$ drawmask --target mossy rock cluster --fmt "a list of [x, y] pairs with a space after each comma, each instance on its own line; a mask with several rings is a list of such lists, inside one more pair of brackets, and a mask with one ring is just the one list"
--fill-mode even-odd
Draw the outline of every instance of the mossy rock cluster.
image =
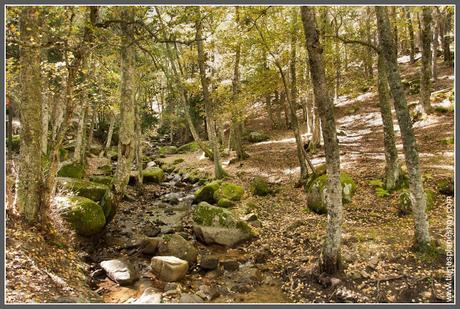
[[177, 153], [190, 153], [195, 152], [199, 150], [200, 150], [199, 146], [197, 142], [194, 141], [180, 146], [177, 150]]
[[444, 178], [440, 180], [437, 184], [437, 186], [438, 192], [444, 195], [450, 196], [454, 196], [454, 179], [451, 177], [447, 177], [449, 178]]
[[106, 219], [102, 208], [94, 201], [85, 197], [79, 196], [70, 196], [65, 197], [58, 197], [54, 200], [58, 206], [58, 211], [62, 217], [66, 220], [79, 235], [86, 236], [90, 236], [99, 233], [104, 227], [106, 223]]
[[224, 182], [220, 180], [216, 180], [204, 185], [195, 192], [195, 202], [207, 202], [211, 204], [217, 204], [218, 206], [226, 208], [234, 206], [236, 202], [240, 201], [244, 194], [244, 190], [241, 186], [228, 182]]
[[163, 146], [159, 148], [158, 153], [161, 155], [167, 155], [176, 154], [178, 152], [178, 148], [175, 146]]
[[193, 225], [194, 232], [199, 240], [207, 244], [215, 243], [231, 247], [245, 240], [247, 240], [257, 235], [253, 229], [244, 221], [238, 218], [230, 211], [226, 209], [210, 205], [211, 204], [201, 201], [196, 208], [193, 215], [194, 227]]
[[255, 177], [250, 183], [250, 190], [251, 194], [258, 196], [266, 196], [272, 193], [272, 191], [269, 184], [264, 178], [260, 177]]
[[90, 176], [90, 181], [103, 184], [106, 185], [110, 187], [112, 187], [113, 178], [112, 176], [96, 175], [92, 175], [94, 176]]
[[255, 143], [265, 141], [270, 139], [268, 135], [264, 133], [256, 131], [252, 131], [245, 135], [244, 138], [251, 143]]
[[90, 199], [94, 201], [100, 201], [104, 195], [109, 189], [109, 186], [99, 183], [93, 182], [86, 180], [67, 177], [58, 177], [57, 180], [58, 185], [64, 189], [68, 190], [73, 192], [79, 196], [82, 196]]
[[82, 164], [71, 162], [64, 162], [60, 168], [57, 174], [60, 177], [66, 177], [82, 179], [85, 175], [85, 170]]
[[164, 179], [164, 170], [158, 167], [151, 167], [143, 170], [143, 182], [146, 183], [156, 183], [160, 184]]
[[[410, 194], [409, 190], [405, 189], [403, 189], [400, 194], [399, 194], [397, 207], [398, 211], [398, 215], [403, 216], [408, 215], [412, 213], [412, 203], [410, 198]], [[425, 190], [426, 206], [426, 210], [428, 211], [432, 210], [434, 206], [435, 194], [432, 190]]]
[[[307, 200], [308, 208], [312, 211], [318, 214], [327, 214], [326, 197], [326, 193], [328, 176], [326, 174], [320, 176], [312, 177], [308, 183], [307, 188]], [[342, 200], [343, 204], [351, 202], [353, 196], [356, 190], [356, 185], [352, 178], [346, 173], [342, 172], [340, 175], [340, 180], [342, 188]]]

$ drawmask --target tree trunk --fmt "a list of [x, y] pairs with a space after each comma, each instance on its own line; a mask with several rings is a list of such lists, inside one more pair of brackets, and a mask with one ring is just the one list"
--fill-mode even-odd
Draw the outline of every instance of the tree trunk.
[[422, 52], [420, 86], [420, 102], [426, 114], [427, 113], [431, 113], [432, 108], [431, 107], [430, 99], [431, 91], [431, 49], [432, 34], [431, 27], [432, 17], [431, 12], [431, 8], [424, 5], [422, 13], [422, 27], [421, 38]]
[[[232, 83], [232, 100], [233, 104], [232, 109], [232, 120], [233, 142], [233, 147], [236, 152], [237, 156], [237, 160], [241, 161], [247, 158], [248, 156], [245, 152], [242, 144], [241, 119], [243, 116], [241, 112], [241, 109], [238, 104], [239, 103], [240, 85], [240, 70], [239, 70], [241, 54], [241, 43], [242, 42], [238, 41], [235, 52], [235, 60], [233, 76]], [[239, 12], [239, 7], [235, 7], [236, 22], [238, 26], [238, 32], [240, 28], [239, 25], [240, 21]]]
[[50, 94], [47, 88], [47, 87], [48, 81], [44, 82], [46, 88], [44, 92], [42, 106], [42, 132], [41, 141], [42, 153], [47, 156], [48, 148], [48, 137], [49, 115], [49, 108], [50, 104], [49, 101]]
[[200, 78], [202, 87], [205, 109], [207, 124], [207, 130], [210, 141], [212, 147], [214, 166], [214, 175], [216, 179], [222, 179], [226, 174], [221, 165], [220, 161], [220, 157], [219, 146], [217, 140], [215, 125], [215, 121], [213, 115], [213, 108], [209, 91], [208, 79], [206, 75], [206, 56], [204, 50], [202, 36], [202, 19], [200, 11], [200, 7], [197, 7], [197, 17], [195, 25], [196, 29], [196, 40], [198, 55], [198, 62], [200, 74]]
[[419, 159], [416, 147], [416, 142], [413, 130], [404, 89], [401, 83], [401, 78], [397, 61], [397, 57], [394, 46], [395, 44], [394, 38], [391, 33], [389, 20], [385, 7], [376, 6], [377, 23], [379, 34], [380, 45], [384, 56], [387, 67], [387, 75], [392, 95], [394, 99], [394, 103], [402, 138], [405, 158], [409, 176], [411, 200], [414, 218], [415, 230], [415, 237], [416, 245], [421, 246], [427, 245], [430, 241], [429, 228], [426, 212], [426, 200], [419, 165]]
[[393, 30], [393, 35], [395, 39], [395, 42], [396, 53], [397, 57], [399, 53], [398, 47], [399, 37], [398, 33], [396, 8], [395, 6], [391, 6], [390, 9], [391, 18], [391, 22], [393, 27], [392, 32]]
[[448, 64], [452, 63], [454, 59], [453, 58], [450, 49], [450, 38], [451, 24], [453, 13], [447, 6], [445, 9], [446, 10], [444, 18], [443, 29], [442, 41], [443, 49], [443, 54], [444, 62], [448, 63]]
[[20, 63], [21, 99], [19, 102], [19, 106], [21, 125], [20, 156], [18, 162], [18, 176], [16, 198], [16, 204], [19, 211], [25, 220], [30, 223], [36, 223], [41, 221], [46, 214], [43, 213], [41, 207], [43, 183], [42, 174], [41, 140], [42, 136], [42, 102], [40, 66], [40, 53], [39, 48], [40, 40], [38, 28], [39, 28], [39, 9], [32, 6], [26, 6], [21, 9], [20, 18], [20, 33], [21, 41], [28, 43], [20, 46]]
[[434, 15], [435, 15], [434, 20], [433, 42], [432, 55], [432, 72], [433, 82], [437, 82], [438, 77], [437, 66], [437, 53], [439, 45], [439, 12], [435, 10]]
[[406, 19], [407, 30], [409, 34], [410, 48], [410, 63], [414, 63], [415, 61], [415, 37], [414, 32], [411, 15], [410, 10], [405, 6], [403, 6], [403, 9], [405, 13]]
[[132, 164], [135, 153], [135, 111], [134, 88], [135, 52], [134, 45], [132, 41], [134, 37], [134, 7], [121, 7], [121, 18], [124, 22], [121, 25], [122, 32], [121, 39], [121, 82], [120, 113], [120, 126], [119, 133], [118, 156], [117, 168], [114, 176], [115, 201], [114, 205], [117, 207], [123, 197], [129, 178]]
[[136, 164], [138, 173], [137, 174], [137, 180], [136, 184], [138, 188], [142, 191], [143, 187], [143, 161], [142, 138], [141, 115], [140, 111], [141, 111], [140, 101], [138, 99], [138, 102], [135, 102], [135, 128], [136, 140], [135, 144], [136, 152], [135, 158], [136, 156]]
[[342, 189], [339, 177], [340, 173], [340, 161], [334, 116], [334, 108], [332, 100], [327, 90], [325, 71], [322, 56], [322, 48], [319, 41], [319, 37], [316, 25], [314, 8], [303, 6], [301, 10], [306, 43], [309, 57], [309, 64], [313, 85], [315, 100], [319, 110], [324, 138], [327, 172], [328, 178], [326, 196], [328, 215], [328, 227], [320, 261], [320, 269], [325, 272], [331, 274], [335, 273], [340, 270], [341, 262], [340, 256], [341, 238], [342, 212]]
[[[374, 80], [373, 71], [373, 59], [372, 57], [374, 53], [372, 48], [369, 46], [367, 46], [366, 64], [368, 73], [369, 73], [369, 78], [372, 82]], [[370, 25], [371, 17], [371, 10], [369, 6], [367, 6], [366, 9], [366, 38], [368, 45], [372, 44], [371, 35], [371, 23]], [[335, 41], [338, 42], [338, 40]]]
[[398, 161], [398, 155], [395, 142], [394, 129], [388, 90], [386, 69], [384, 57], [380, 51], [378, 58], [378, 85], [379, 105], [381, 113], [383, 125], [384, 137], [385, 159], [386, 164], [385, 167], [385, 188], [390, 191], [394, 189], [399, 178], [400, 171]]
[[87, 123], [86, 123], [88, 111], [88, 98], [86, 97], [83, 99], [83, 103], [80, 107], [79, 119], [75, 145], [74, 156], [74, 161], [78, 163], [82, 163], [82, 159], [85, 155], [82, 155], [83, 143], [84, 143], [83, 139], [86, 134], [86, 129]]
[[110, 147], [112, 142], [112, 138], [115, 124], [116, 116], [115, 118], [115, 114], [112, 110], [110, 118], [110, 122], [107, 137], [104, 151], [107, 153]]

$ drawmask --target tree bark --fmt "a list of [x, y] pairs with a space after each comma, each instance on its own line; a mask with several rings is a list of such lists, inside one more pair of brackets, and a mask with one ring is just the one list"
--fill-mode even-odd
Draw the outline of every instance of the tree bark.
[[394, 99], [394, 104], [401, 133], [405, 158], [409, 176], [411, 201], [413, 211], [415, 228], [415, 241], [417, 246], [422, 246], [427, 245], [430, 241], [429, 226], [426, 213], [426, 201], [420, 169], [415, 137], [413, 130], [404, 89], [401, 83], [401, 78], [397, 61], [397, 57], [395, 49], [395, 42], [391, 30], [387, 12], [385, 7], [376, 6], [377, 24], [378, 28], [380, 45], [388, 68], [387, 75], [392, 95]]
[[425, 5], [422, 12], [422, 30], [421, 34], [422, 54], [420, 78], [420, 103], [424, 109], [425, 113], [431, 113], [432, 108], [431, 107], [430, 99], [431, 91], [431, 59], [432, 53], [431, 48], [432, 36], [431, 25], [432, 19], [431, 8]]
[[403, 9], [405, 13], [406, 18], [406, 22], [407, 30], [409, 34], [410, 48], [410, 63], [414, 63], [415, 61], [415, 37], [414, 32], [411, 15], [410, 10], [405, 6], [403, 6]]
[[84, 156], [82, 153], [83, 145], [84, 141], [83, 140], [86, 133], [86, 128], [87, 124], [86, 124], [88, 109], [88, 102], [87, 97], [83, 98], [83, 103], [80, 107], [79, 119], [77, 131], [76, 136], [75, 148], [74, 153], [74, 161], [78, 163], [81, 163]]
[[112, 142], [112, 138], [115, 125], [115, 121], [116, 119], [115, 114], [112, 110], [110, 118], [110, 122], [107, 136], [104, 152], [107, 153], [110, 147]]
[[447, 6], [445, 9], [446, 10], [444, 18], [443, 29], [442, 41], [443, 49], [443, 54], [444, 62], [448, 63], [448, 64], [452, 63], [454, 59], [453, 58], [450, 49], [450, 33], [452, 25], [451, 25], [453, 13]]
[[20, 156], [18, 162], [18, 176], [16, 198], [16, 204], [19, 211], [25, 220], [30, 223], [36, 223], [41, 221], [45, 215], [41, 206], [43, 185], [42, 172], [41, 142], [42, 134], [42, 102], [40, 64], [40, 55], [39, 46], [40, 42], [39, 19], [39, 8], [31, 6], [26, 6], [21, 9], [20, 16], [20, 31], [21, 41], [28, 43], [20, 46], [20, 61], [21, 99], [19, 102], [19, 106], [21, 125]]
[[219, 146], [217, 140], [214, 117], [213, 112], [213, 108], [209, 91], [208, 79], [206, 75], [206, 56], [204, 50], [202, 36], [202, 19], [200, 9], [200, 7], [197, 7], [197, 17], [195, 25], [196, 29], [196, 37], [198, 57], [198, 62], [204, 102], [207, 124], [207, 130], [210, 141], [212, 147], [214, 166], [214, 175], [216, 179], [222, 179], [226, 174], [221, 165], [220, 160]]
[[134, 82], [135, 58], [135, 50], [132, 41], [134, 37], [134, 7], [121, 7], [121, 18], [124, 22], [121, 25], [122, 32], [121, 39], [121, 88], [120, 107], [120, 121], [117, 168], [114, 176], [115, 202], [115, 207], [117, 207], [123, 197], [129, 178], [132, 164], [135, 153], [135, 115]]
[[340, 165], [339, 148], [337, 140], [335, 121], [334, 119], [333, 102], [328, 92], [322, 54], [322, 48], [319, 41], [319, 35], [316, 27], [315, 12], [312, 7], [302, 6], [301, 11], [310, 68], [315, 98], [319, 111], [324, 139], [327, 170], [328, 178], [326, 196], [328, 215], [328, 227], [320, 261], [320, 269], [325, 272], [331, 274], [335, 273], [340, 270], [341, 262], [340, 258], [341, 238], [342, 212], [342, 189], [339, 177], [340, 173]]
[[372, 82], [374, 80], [373, 69], [373, 59], [372, 57], [374, 53], [373, 49], [369, 46], [372, 44], [371, 35], [371, 23], [370, 25], [371, 17], [371, 10], [369, 6], [367, 6], [366, 9], [366, 40], [369, 45], [366, 49], [367, 53], [366, 60], [367, 70], [369, 74], [369, 78]]
[[389, 99], [389, 93], [387, 83], [387, 78], [385, 60], [381, 52], [378, 54], [378, 85], [379, 105], [382, 118], [384, 135], [385, 161], [386, 162], [385, 169], [385, 188], [392, 191], [395, 187], [399, 178], [400, 171], [398, 161], [398, 155], [395, 141], [393, 121]]
[[439, 12], [435, 10], [434, 15], [434, 24], [432, 54], [432, 73], [433, 81], [436, 82], [438, 78], [437, 65], [437, 53], [439, 45]]

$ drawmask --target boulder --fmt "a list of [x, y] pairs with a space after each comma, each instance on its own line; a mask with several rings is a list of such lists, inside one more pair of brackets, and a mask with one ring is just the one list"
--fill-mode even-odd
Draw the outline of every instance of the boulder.
[[163, 146], [159, 148], [159, 154], [162, 155], [176, 154], [178, 152], [178, 148], [175, 146]]
[[99, 183], [93, 182], [86, 180], [67, 177], [57, 177], [57, 181], [58, 185], [62, 187], [63, 189], [71, 191], [80, 196], [86, 197], [94, 201], [100, 202], [106, 192], [110, 190], [108, 186]]
[[261, 177], [256, 177], [251, 181], [250, 186], [250, 191], [253, 195], [260, 196], [265, 196], [271, 193], [271, 191], [269, 185], [266, 180]]
[[84, 178], [85, 172], [83, 165], [78, 163], [68, 162], [64, 162], [61, 166], [57, 174], [60, 177], [80, 178], [78, 179]]
[[448, 177], [440, 180], [437, 185], [438, 192], [444, 195], [450, 196], [454, 196], [454, 181], [452, 177]]
[[213, 270], [217, 268], [219, 263], [219, 259], [217, 256], [213, 255], [202, 255], [200, 261], [200, 268], [204, 269], [205, 270]]
[[158, 247], [161, 241], [161, 239], [157, 237], [148, 237], [146, 238], [141, 240], [138, 247], [139, 247], [141, 253], [148, 255], [155, 255], [158, 251]]
[[236, 203], [230, 200], [225, 198], [222, 198], [218, 200], [217, 205], [218, 207], [227, 208], [235, 207]]
[[197, 295], [186, 293], [184, 294], [182, 294], [179, 300], [179, 303], [203, 303], [203, 299]]
[[217, 180], [204, 185], [195, 192], [195, 202], [198, 203], [205, 201], [203, 202], [213, 203], [215, 202], [214, 198], [214, 194], [219, 188], [223, 181]]
[[232, 183], [225, 182], [224, 181], [214, 193], [213, 197], [215, 201], [219, 201], [221, 199], [226, 199], [232, 201], [240, 201], [244, 193], [244, 189], [240, 186]]
[[160, 280], [169, 282], [174, 281], [178, 281], [184, 278], [188, 270], [188, 262], [173, 256], [154, 256], [151, 261], [151, 267], [153, 272]]
[[177, 152], [180, 153], [184, 153], [195, 152], [199, 150], [200, 149], [198, 143], [194, 141], [183, 145], [178, 148]]
[[[410, 191], [406, 189], [403, 189], [399, 195], [398, 200], [397, 208], [398, 210], [398, 214], [401, 216], [408, 215], [412, 213], [412, 203], [410, 197]], [[433, 209], [434, 203], [434, 192], [430, 190], [425, 190], [426, 206], [426, 210], [429, 211]]]
[[112, 187], [112, 185], [113, 177], [109, 176], [101, 175], [94, 175], [90, 177], [90, 181], [103, 184], [108, 186], [111, 187]]
[[99, 264], [104, 270], [109, 278], [120, 285], [130, 285], [135, 282], [138, 278], [138, 276], [134, 269], [132, 265], [126, 261], [121, 260], [117, 259], [112, 260], [104, 261]]
[[135, 301], [133, 302], [136, 304], [157, 304], [161, 303], [162, 298], [161, 293], [156, 292], [153, 288], [146, 288], [143, 292], [141, 296]]
[[161, 168], [157, 167], [150, 167], [152, 168], [147, 168], [143, 170], [143, 179], [144, 183], [161, 183], [164, 179], [164, 172]]
[[105, 225], [106, 221], [102, 208], [96, 203], [88, 198], [77, 196], [66, 196], [64, 197], [56, 197], [55, 202], [58, 208], [58, 211], [62, 217], [66, 220], [79, 235], [86, 236], [90, 236], [99, 233]]
[[[318, 214], [327, 214], [326, 199], [327, 179], [328, 175], [321, 175], [321, 176], [312, 178], [307, 185], [307, 204], [309, 209]], [[343, 172], [340, 175], [340, 179], [342, 187], [342, 200], [344, 204], [350, 202], [356, 190], [356, 185], [349, 175]]]
[[179, 258], [187, 261], [189, 265], [195, 264], [197, 260], [198, 251], [192, 243], [186, 240], [181, 236], [177, 234], [170, 235], [163, 235], [158, 245], [158, 255], [163, 256], [175, 256]]
[[244, 221], [236, 218], [229, 210], [214, 206], [211, 205], [205, 202], [201, 202], [196, 208], [193, 215], [193, 220], [194, 222], [193, 229], [198, 239], [207, 244], [215, 243], [231, 247], [242, 241], [250, 239], [256, 235], [250, 226]]
[[262, 142], [263, 141], [269, 140], [269, 136], [264, 133], [258, 132], [256, 131], [252, 131], [254, 132], [250, 132], [247, 136], [247, 140], [252, 143]]

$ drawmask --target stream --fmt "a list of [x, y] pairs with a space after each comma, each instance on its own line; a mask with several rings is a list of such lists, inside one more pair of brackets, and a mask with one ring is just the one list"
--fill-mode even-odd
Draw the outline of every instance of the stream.
[[[84, 259], [90, 266], [90, 287], [107, 303], [197, 303], [201, 302], [220, 303], [276, 303], [289, 302], [281, 289], [281, 281], [270, 274], [259, 260], [246, 248], [247, 244], [243, 243], [235, 248], [229, 248], [218, 245], [205, 245], [197, 241], [193, 232], [191, 215], [195, 206], [193, 193], [200, 185], [186, 182], [179, 174], [165, 172], [165, 181], [161, 184], [145, 184], [141, 192], [133, 186], [128, 186], [127, 195], [117, 210], [117, 215], [98, 238], [82, 242], [82, 248], [85, 253]], [[198, 261], [190, 266], [185, 278], [177, 282], [165, 282], [158, 279], [152, 271], [150, 264], [153, 255], [145, 253], [139, 244], [147, 237], [160, 237], [167, 235], [178, 234], [198, 250]], [[132, 283], [120, 285], [110, 279], [101, 266], [101, 262], [114, 259], [122, 260], [133, 268], [133, 273], [136, 278]], [[208, 257], [218, 258], [217, 267], [202, 267], [199, 262]]]

